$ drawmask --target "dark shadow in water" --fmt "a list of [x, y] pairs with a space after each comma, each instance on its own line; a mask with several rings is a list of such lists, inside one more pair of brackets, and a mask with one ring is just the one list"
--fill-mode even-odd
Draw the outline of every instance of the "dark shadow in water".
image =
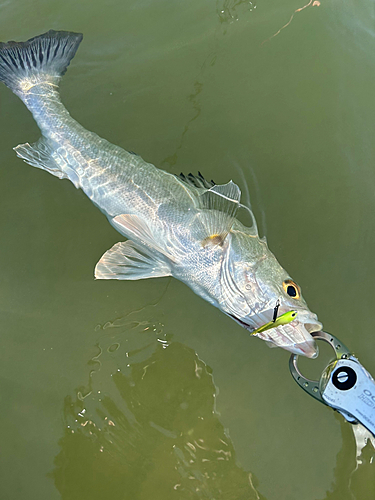
[[147, 308], [142, 311], [142, 318], [149, 317], [147, 321], [137, 319], [138, 313], [105, 325], [97, 330], [99, 337], [97, 352], [89, 362], [89, 386], [78, 388], [74, 397], [66, 396], [64, 403], [64, 433], [59, 443], [60, 451], [55, 460], [54, 470], [50, 474], [63, 500], [125, 499], [138, 500], [176, 499], [180, 500], [201, 498], [233, 500], [265, 499], [257, 492], [255, 478], [236, 463], [234, 447], [215, 410], [216, 389], [211, 371], [193, 350], [177, 342], [172, 342], [171, 335], [163, 333], [164, 325], [154, 319], [155, 311]]
[[324, 498], [324, 500], [375, 500], [375, 465], [373, 462], [375, 455], [375, 451], [370, 441], [362, 448], [364, 443], [360, 444], [357, 440], [357, 459], [353, 452], [354, 444], [356, 440], [353, 434], [352, 426], [345, 421], [341, 416], [335, 414], [341, 426], [343, 446], [337, 455], [337, 460], [334, 475], [335, 479], [333, 485]]
[[[258, 491], [256, 479], [236, 462], [235, 449], [227, 431], [222, 425], [215, 407], [217, 392], [210, 368], [188, 347], [172, 340], [172, 335], [165, 332], [161, 313], [155, 304], [122, 318], [98, 327], [96, 351], [88, 363], [88, 384], [77, 388], [74, 396], [65, 397], [63, 409], [64, 433], [59, 442], [60, 450], [54, 461], [54, 469], [50, 474], [63, 500], [93, 500], [107, 498], [114, 500], [222, 499], [227, 500], [266, 500]], [[334, 474], [335, 480], [323, 500], [375, 500], [374, 448], [357, 434], [356, 438], [359, 460], [353, 453], [355, 441], [351, 427], [337, 414], [341, 426], [343, 446], [338, 454]]]

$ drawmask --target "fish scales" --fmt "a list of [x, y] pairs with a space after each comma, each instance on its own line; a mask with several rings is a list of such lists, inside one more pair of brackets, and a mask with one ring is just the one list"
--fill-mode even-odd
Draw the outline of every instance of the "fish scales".
[[79, 185], [91, 200], [110, 216], [115, 216], [121, 213], [140, 213], [150, 217], [154, 216], [159, 206], [166, 203], [172, 203], [173, 199], [177, 198], [179, 203], [185, 205], [191, 204], [191, 197], [176, 177], [163, 171], [144, 161], [141, 157], [126, 151], [101, 138], [96, 134], [87, 130], [72, 118], [61, 102], [58, 92], [48, 86], [37, 93], [30, 91], [23, 100], [33, 114], [45, 137], [51, 140], [54, 148], [54, 156], [77, 174]]
[[[157, 168], [140, 157], [108, 142], [83, 127], [72, 118], [60, 100], [59, 83], [82, 39], [82, 34], [53, 30], [24, 42], [0, 43], [0, 80], [20, 97], [32, 114], [43, 135], [36, 144], [21, 144], [15, 148], [17, 155], [31, 165], [45, 170], [61, 179], [67, 178], [78, 188], [82, 189], [95, 205], [105, 214], [112, 225], [129, 240], [117, 243], [102, 256], [95, 269], [95, 277], [99, 279], [141, 279], [153, 277], [172, 276], [184, 282], [196, 293], [218, 308], [255, 336], [264, 340], [271, 346], [278, 346], [292, 352], [310, 357], [317, 356], [317, 348], [310, 333], [323, 328], [303, 299], [300, 288], [278, 262], [263, 239], [258, 236], [255, 219], [249, 207], [244, 207], [240, 201], [241, 190], [231, 181], [223, 185], [207, 182], [201, 174], [178, 177]], [[240, 209], [246, 209], [253, 221], [252, 227], [246, 227], [236, 218]], [[282, 318], [291, 318], [292, 322], [277, 321], [277, 313]]]

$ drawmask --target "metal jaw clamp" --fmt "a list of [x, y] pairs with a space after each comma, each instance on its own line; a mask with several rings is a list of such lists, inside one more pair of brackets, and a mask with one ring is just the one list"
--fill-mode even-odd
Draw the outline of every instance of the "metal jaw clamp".
[[303, 376], [297, 366], [298, 355], [294, 354], [290, 357], [289, 366], [292, 376], [300, 387], [310, 395], [322, 403], [338, 411], [349, 422], [353, 424], [360, 423], [365, 427], [375, 436], [375, 381], [360, 363], [356, 357], [351, 354], [347, 347], [334, 336], [325, 332], [311, 333], [315, 339], [324, 341], [330, 344], [335, 351], [336, 359], [328, 365], [322, 374], [319, 381], [310, 380]]

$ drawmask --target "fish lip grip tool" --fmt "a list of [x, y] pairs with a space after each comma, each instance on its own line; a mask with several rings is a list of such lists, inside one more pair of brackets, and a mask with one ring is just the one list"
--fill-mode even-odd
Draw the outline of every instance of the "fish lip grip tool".
[[338, 338], [326, 332], [316, 332], [311, 335], [317, 340], [322, 340], [330, 344], [336, 355], [336, 359], [328, 365], [322, 374], [319, 381], [314, 381], [303, 376], [298, 367], [298, 355], [294, 354], [290, 357], [289, 364], [290, 371], [294, 379], [302, 389], [315, 399], [339, 412], [347, 421], [353, 424], [359, 423], [366, 427], [375, 437], [375, 381], [358, 360]]

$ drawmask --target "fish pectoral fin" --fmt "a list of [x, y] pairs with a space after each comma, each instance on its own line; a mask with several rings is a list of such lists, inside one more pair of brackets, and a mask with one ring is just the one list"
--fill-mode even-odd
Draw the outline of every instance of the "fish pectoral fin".
[[232, 227], [238, 210], [240, 206], [240, 202], [241, 192], [238, 186], [231, 181], [224, 185], [215, 185], [200, 195], [198, 200], [200, 209], [197, 215], [196, 236], [201, 238], [203, 247], [209, 244], [213, 245], [222, 244]]
[[144, 279], [148, 278], [170, 276], [171, 271], [166, 261], [164, 261], [160, 255], [156, 254], [148, 247], [139, 245], [129, 240], [125, 242], [120, 242], [116, 244], [102, 256], [95, 268], [94, 274], [96, 279], [109, 279], [132, 280]]

